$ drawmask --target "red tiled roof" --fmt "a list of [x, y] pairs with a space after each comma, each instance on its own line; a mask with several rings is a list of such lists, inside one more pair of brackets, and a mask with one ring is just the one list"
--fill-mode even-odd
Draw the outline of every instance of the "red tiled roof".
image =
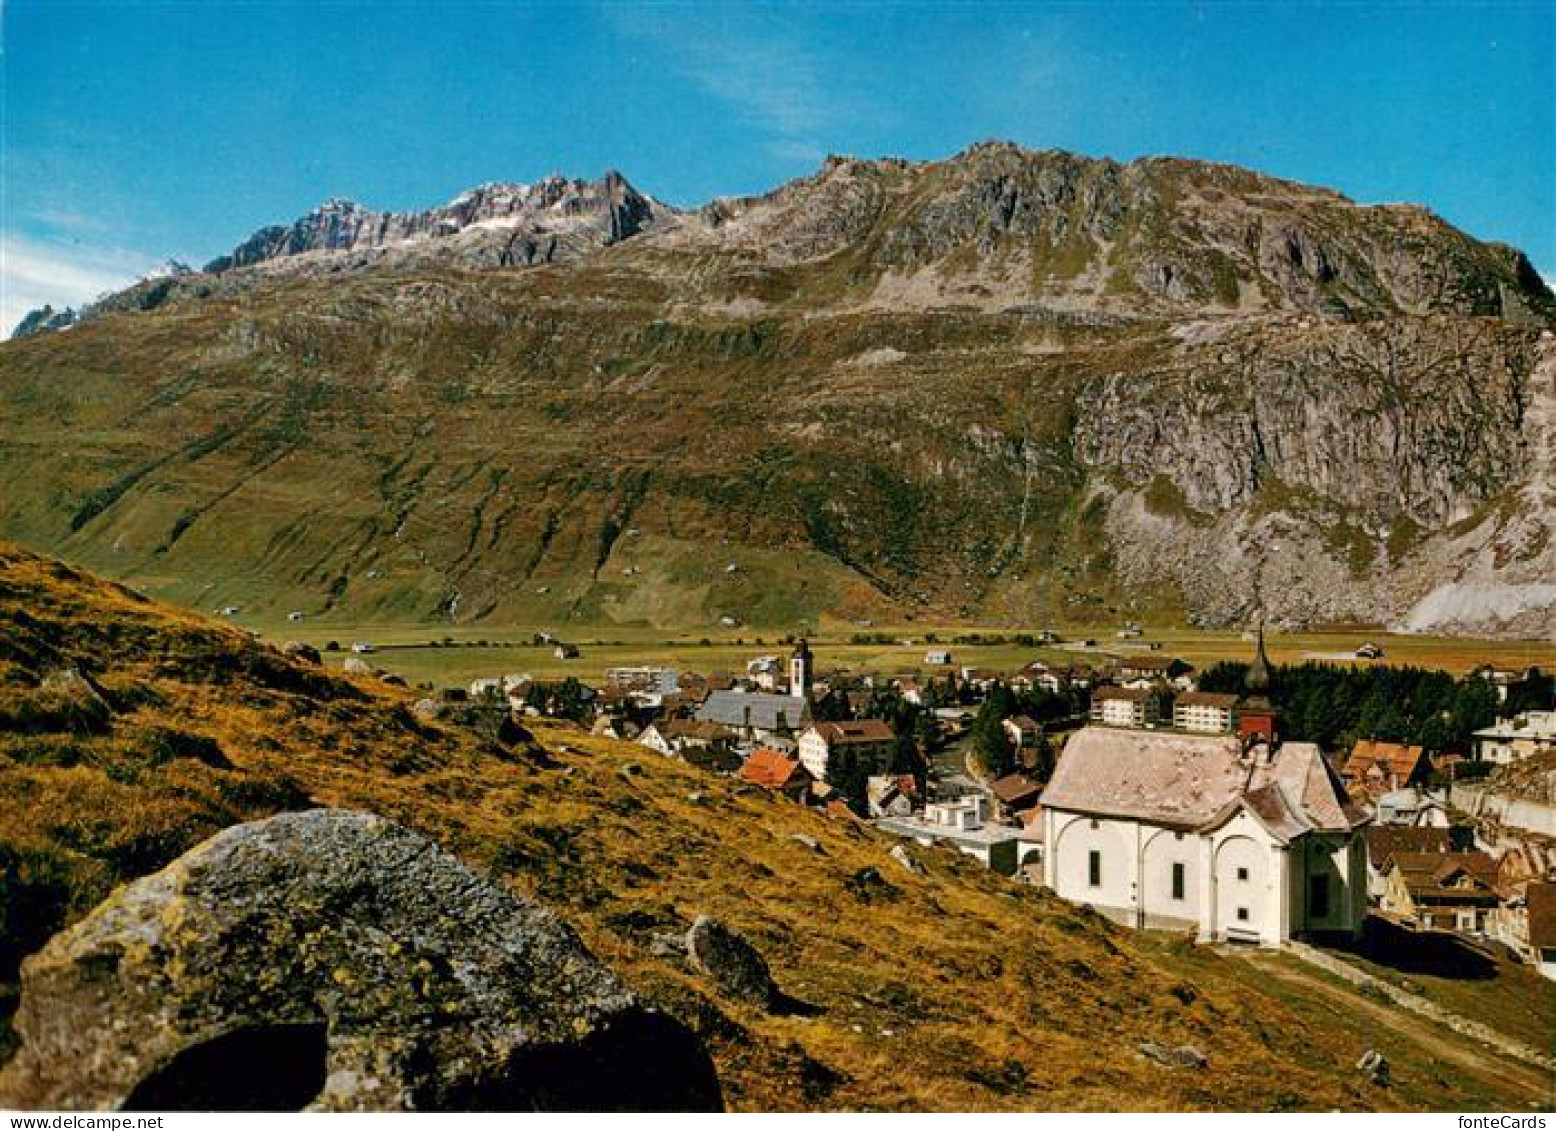
[[780, 789], [792, 784], [803, 776], [808, 776], [799, 762], [771, 749], [759, 748], [753, 752], [741, 767], [740, 776], [745, 780], [765, 788]]
[[1424, 754], [1423, 747], [1370, 740], [1358, 740], [1354, 746], [1343, 771], [1348, 777], [1357, 778], [1363, 776], [1373, 766], [1381, 763], [1387, 772], [1405, 779], [1415, 772]]
[[1364, 833], [1372, 866], [1381, 871], [1391, 856], [1401, 853], [1446, 853], [1450, 851], [1451, 843], [1448, 830], [1444, 828], [1428, 827], [1373, 826], [1366, 829]]
[[1008, 805], [1035, 798], [1041, 791], [1041, 785], [1022, 773], [1016, 772], [1004, 776], [991, 783], [989, 788], [997, 798]]
[[1456, 894], [1457, 890], [1450, 881], [1461, 872], [1468, 874], [1479, 885], [1490, 890], [1495, 879], [1496, 863], [1487, 853], [1478, 851], [1466, 853], [1440, 853], [1396, 852], [1390, 858], [1394, 867], [1398, 869], [1412, 896]]

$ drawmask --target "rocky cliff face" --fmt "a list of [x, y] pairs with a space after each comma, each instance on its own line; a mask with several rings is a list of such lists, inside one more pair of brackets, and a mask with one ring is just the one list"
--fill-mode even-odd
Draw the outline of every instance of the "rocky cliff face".
[[[1473, 240], [1417, 207], [1359, 207], [1336, 194], [1222, 166], [1160, 158], [1124, 164], [990, 143], [939, 163], [831, 159], [819, 173], [762, 195], [673, 214], [616, 179], [480, 189], [436, 211], [396, 217], [335, 204], [286, 229], [266, 230], [207, 272], [144, 283], [101, 305], [72, 335], [35, 337], [0, 356], [0, 485], [16, 499], [0, 530], [114, 569], [177, 580], [259, 574], [271, 600], [379, 615], [771, 623], [819, 616], [952, 615], [1016, 622], [1143, 613], [1227, 624], [1258, 606], [1288, 622], [1359, 620], [1446, 631], [1523, 632], [1556, 628], [1556, 597], [1541, 574], [1550, 557], [1549, 338], [1556, 302], [1518, 252]], [[746, 556], [736, 573], [710, 566], [732, 546]]]
[[638, 192], [619, 174], [612, 171], [594, 183], [554, 176], [533, 184], [492, 183], [469, 190], [445, 206], [421, 212], [403, 213], [373, 212], [350, 200], [332, 199], [292, 224], [263, 227], [229, 253], [206, 265], [205, 271], [216, 274], [317, 253], [358, 253], [350, 259], [359, 266], [378, 258], [368, 253], [400, 253], [390, 258], [440, 258], [479, 267], [546, 262], [602, 247], [640, 233], [669, 214], [668, 209]]

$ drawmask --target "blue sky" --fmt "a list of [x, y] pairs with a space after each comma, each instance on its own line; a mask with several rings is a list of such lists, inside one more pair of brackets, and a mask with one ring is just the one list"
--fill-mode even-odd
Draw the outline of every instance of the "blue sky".
[[202, 264], [263, 224], [292, 219], [333, 194], [392, 210], [432, 206], [479, 182], [621, 171], [641, 188], [675, 204], [758, 190], [812, 171], [827, 153], [943, 157], [987, 137], [1121, 158], [1168, 153], [1228, 161], [1335, 187], [1360, 200], [1422, 202], [1474, 234], [1522, 246], [1550, 279], [1556, 271], [1556, 3], [1168, 3], [405, 3], [2, 0], [4, 121], [0, 129], [0, 321], [6, 329], [37, 302], [80, 302], [172, 255]]

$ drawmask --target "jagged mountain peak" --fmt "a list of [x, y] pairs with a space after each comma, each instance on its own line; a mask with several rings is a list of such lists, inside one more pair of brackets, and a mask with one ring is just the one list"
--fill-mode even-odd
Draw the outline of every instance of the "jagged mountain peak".
[[447, 204], [423, 211], [379, 213], [347, 198], [333, 197], [289, 225], [272, 225], [259, 229], [230, 253], [207, 264], [205, 270], [215, 274], [329, 253], [358, 254], [364, 265], [382, 258], [402, 259], [407, 248], [413, 261], [431, 256], [474, 267], [510, 265], [507, 257], [518, 239], [472, 239], [431, 252], [426, 245], [482, 227], [539, 237], [520, 250], [522, 263], [566, 257], [634, 235], [667, 209], [638, 191], [614, 169], [593, 182], [553, 174], [533, 183], [493, 181], [465, 190]]

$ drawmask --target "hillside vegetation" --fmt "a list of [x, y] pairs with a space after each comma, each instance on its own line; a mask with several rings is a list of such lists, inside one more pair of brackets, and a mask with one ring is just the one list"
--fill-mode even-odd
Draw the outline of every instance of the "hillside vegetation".
[[[467, 861], [560, 912], [625, 980], [698, 1029], [716, 1060], [729, 1102], [736, 1108], [1309, 1108], [1511, 1109], [1543, 1101], [1541, 1080], [1440, 1030], [1312, 1002], [1248, 963], [1169, 938], [1131, 934], [1036, 890], [997, 878], [952, 855], [924, 851], [925, 876], [899, 868], [879, 835], [562, 724], [536, 724], [533, 738], [421, 722], [402, 691], [295, 663], [242, 633], [151, 602], [124, 588], [10, 545], [0, 544], [0, 851], [0, 987], [0, 1019], [10, 1015], [18, 960], [125, 880], [154, 870], [224, 825], [284, 809], [320, 805], [370, 809], [428, 833]], [[811, 1007], [775, 1016], [730, 999], [653, 947], [654, 934], [684, 929], [702, 911], [738, 927], [766, 954], [784, 991]], [[1209, 1058], [1206, 1070], [1164, 1068], [1138, 1054], [1141, 1041], [1193, 1045]], [[1394, 1064], [1394, 1087], [1380, 1090], [1352, 1069], [1365, 1047], [1380, 1047]], [[790, 838], [796, 831], [816, 838], [820, 852]], [[1454, 1067], [1438, 1060], [1447, 1042]]]
[[[133, 287], [75, 327], [0, 345], [0, 532], [197, 608], [234, 604], [275, 619], [294, 608], [347, 622], [631, 625], [707, 629], [725, 617], [787, 631], [826, 615], [848, 620], [1095, 621], [1126, 615], [1218, 625], [1246, 623], [1257, 604], [1288, 623], [1398, 623], [1423, 632], [1550, 635], [1556, 610], [1547, 427], [1556, 398], [1555, 301], [1519, 252], [1470, 238], [1419, 207], [1361, 207], [1334, 193], [1208, 163], [1159, 159], [1121, 164], [990, 143], [938, 162], [838, 160], [769, 194], [682, 213], [648, 202], [618, 178], [585, 187], [566, 255], [512, 258], [478, 242], [512, 230], [474, 227], [386, 252], [343, 244], [368, 215], [337, 201], [288, 228], [265, 229], [220, 268]], [[477, 206], [464, 198], [442, 211], [391, 219], [410, 234]]]

